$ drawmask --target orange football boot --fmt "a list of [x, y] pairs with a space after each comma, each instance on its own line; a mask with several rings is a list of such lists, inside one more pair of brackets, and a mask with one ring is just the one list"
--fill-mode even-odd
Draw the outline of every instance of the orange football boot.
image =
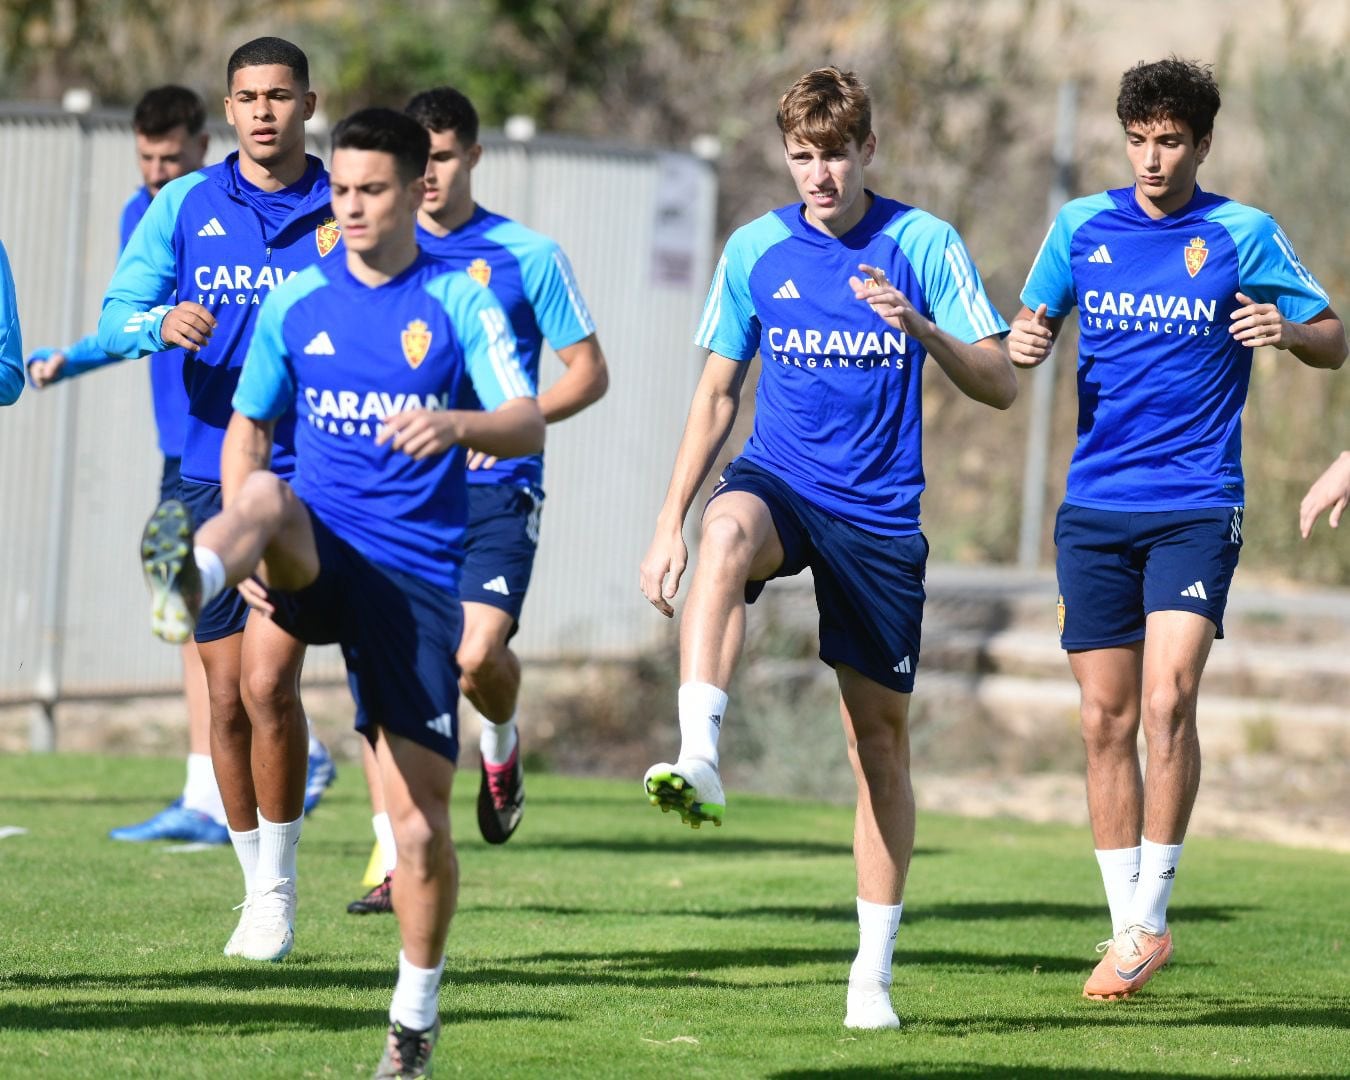
[[1173, 951], [1172, 935], [1169, 928], [1160, 935], [1151, 933], [1141, 926], [1133, 925], [1122, 930], [1111, 939], [1097, 945], [1097, 951], [1105, 953], [1084, 986], [1083, 995], [1088, 998], [1107, 1001], [1125, 999], [1140, 991], [1153, 975], [1169, 962]]

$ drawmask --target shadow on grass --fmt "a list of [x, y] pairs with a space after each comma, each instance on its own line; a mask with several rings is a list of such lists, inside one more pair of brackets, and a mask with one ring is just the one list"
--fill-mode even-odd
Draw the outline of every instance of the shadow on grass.
[[[901, 1064], [839, 1067], [834, 1069], [793, 1069], [767, 1074], [770, 1080], [872, 1080], [879, 1077], [933, 1077], [942, 1080], [1071, 1080], [1097, 1080], [1104, 1075], [1101, 1068], [1064, 1068], [1009, 1064], [983, 1065], [928, 1061], [912, 1062]], [[1184, 1073], [1173, 1071], [1131, 1071], [1127, 1074], [1130, 1080], [1206, 1080], [1211, 1077], [1232, 1075], [1227, 1071]], [[1272, 1080], [1285, 1080], [1296, 1076], [1304, 1080], [1344, 1080], [1339, 1074], [1312, 1073], [1262, 1072], [1262, 1077]]]
[[[690, 837], [688, 831], [671, 832], [664, 839], [580, 837], [561, 837], [545, 839], [525, 839], [512, 847], [538, 850], [579, 851], [627, 855], [644, 854], [701, 853], [698, 845], [708, 838], [703, 850], [728, 855], [745, 855], [840, 856], [852, 858], [853, 853], [850, 841], [833, 842], [802, 840], [762, 840], [723, 834], [713, 827], [700, 830], [698, 836]], [[944, 848], [917, 848], [914, 853], [914, 858], [925, 858], [948, 854]]]
[[[1104, 903], [1078, 904], [1051, 902], [969, 902], [936, 904], [926, 906], [919, 902], [906, 907], [903, 920], [906, 925], [932, 920], [952, 921], [1010, 920], [1032, 918], [1052, 918], [1070, 920], [1101, 920], [1107, 912]], [[1242, 915], [1261, 909], [1253, 905], [1174, 905], [1168, 908], [1169, 922], [1182, 923], [1217, 922], [1230, 923]]]
[[[200, 1034], [218, 1031], [236, 1036], [261, 1035], [285, 1031], [322, 1031], [347, 1032], [360, 1028], [381, 1029], [389, 1022], [386, 1009], [325, 1007], [288, 1002], [274, 1009], [260, 1008], [258, 1001], [204, 1003], [200, 1000], [111, 1001], [102, 999], [82, 1002], [63, 1001], [59, 1006], [0, 1005], [0, 1028], [8, 1032], [73, 1031], [173, 1028], [178, 1035]], [[533, 1021], [566, 1021], [572, 1018], [564, 1014], [546, 1010], [449, 1011], [456, 1022], [528, 1020]]]

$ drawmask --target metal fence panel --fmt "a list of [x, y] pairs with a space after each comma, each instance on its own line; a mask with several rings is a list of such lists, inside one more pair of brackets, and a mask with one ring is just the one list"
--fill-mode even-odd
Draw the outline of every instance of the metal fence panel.
[[[649, 537], [702, 358], [690, 343], [712, 265], [716, 187], [712, 170], [699, 164], [689, 175], [691, 274], [683, 285], [653, 284], [651, 245], [665, 155], [547, 137], [519, 144], [488, 134], [474, 186], [479, 202], [558, 239], [573, 263], [611, 368], [610, 394], [592, 409], [549, 430], [542, 548], [516, 647], [527, 658], [633, 654], [660, 640], [667, 630], [637, 590], [637, 566]], [[155, 642], [145, 629], [145, 596], [135, 558], [139, 531], [156, 493], [159, 463], [145, 366], [131, 361], [42, 392], [26, 391], [17, 406], [0, 414], [0, 543], [7, 569], [0, 586], [0, 702], [171, 691], [179, 678], [176, 652]], [[124, 201], [138, 183], [125, 114], [72, 117], [48, 108], [0, 105], [0, 231], [15, 271], [26, 347], [67, 344], [93, 329], [117, 253], [117, 218]], [[306, 666], [309, 676], [337, 677], [341, 658], [331, 649], [315, 650]], [[231, 132], [213, 130], [211, 161], [231, 148]], [[563, 368], [549, 351], [540, 380], [546, 386]]]

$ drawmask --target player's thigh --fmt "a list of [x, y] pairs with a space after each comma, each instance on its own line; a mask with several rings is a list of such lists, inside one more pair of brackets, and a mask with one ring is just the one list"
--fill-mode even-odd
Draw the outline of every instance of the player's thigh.
[[1147, 632], [1143, 652], [1143, 693], [1145, 701], [1160, 699], [1182, 705], [1185, 711], [1192, 711], [1198, 692], [1202, 674], [1215, 639], [1216, 627], [1210, 619], [1193, 611], [1153, 611], [1148, 615]]
[[764, 580], [772, 577], [784, 562], [784, 551], [769, 504], [758, 494], [740, 489], [719, 493], [708, 505], [702, 520], [703, 551], [734, 558], [745, 565], [748, 580]]
[[1071, 650], [1068, 654], [1070, 668], [1080, 688], [1084, 722], [1094, 724], [1112, 719], [1127, 720], [1131, 727], [1137, 721], [1141, 696], [1143, 642], [1133, 642], [1124, 645], [1082, 650]]
[[1230, 589], [1242, 546], [1243, 507], [1223, 507], [1198, 510], [1136, 515], [1144, 525], [1141, 531], [1141, 542], [1146, 548], [1144, 605], [1152, 634], [1152, 615], [1161, 612], [1189, 612], [1207, 619], [1212, 625], [1216, 637], [1223, 638], [1223, 618]]
[[382, 727], [377, 736], [375, 749], [380, 781], [388, 813], [394, 822], [420, 819], [432, 823], [442, 823], [448, 830], [448, 808], [456, 766], [442, 754], [420, 743]]
[[859, 746], [861, 755], [869, 747], [877, 746], [897, 752], [901, 750], [907, 723], [911, 695], [881, 684], [848, 665], [839, 663], [835, 670], [840, 693], [841, 714], [846, 736]]
[[1097, 650], [1141, 640], [1145, 633], [1143, 567], [1133, 547], [1129, 524], [1132, 514], [1066, 505], [1061, 505], [1055, 524], [1056, 566], [1059, 593], [1058, 614], [1061, 646], [1066, 650]]
[[259, 575], [270, 588], [292, 592], [306, 588], [316, 580], [320, 571], [320, 558], [310, 510], [288, 485], [284, 485], [281, 516], [274, 532], [264, 551]]
[[276, 621], [254, 611], [250, 615], [242, 636], [241, 681], [253, 691], [270, 695], [278, 693], [287, 696], [298, 696], [300, 675], [307, 647], [305, 642], [291, 633]]
[[473, 661], [478, 661], [504, 648], [516, 625], [516, 619], [510, 611], [490, 604], [468, 601], [462, 601], [464, 625], [463, 632], [457, 654], [461, 667], [466, 668], [473, 666]]

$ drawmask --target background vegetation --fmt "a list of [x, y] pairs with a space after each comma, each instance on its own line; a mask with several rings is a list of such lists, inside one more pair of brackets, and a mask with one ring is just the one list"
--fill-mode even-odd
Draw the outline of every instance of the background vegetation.
[[[453, 81], [475, 98], [489, 127], [516, 113], [532, 116], [540, 130], [682, 148], [700, 134], [719, 140], [720, 232], [792, 197], [771, 117], [778, 93], [801, 71], [828, 61], [860, 72], [874, 90], [880, 147], [872, 178], [878, 189], [929, 209], [955, 223], [974, 252], [997, 306], [1011, 315], [1027, 267], [1043, 236], [1057, 88], [1068, 77], [1080, 85], [1076, 192], [1128, 183], [1113, 109], [1115, 84], [1126, 65], [1174, 51], [1214, 62], [1225, 98], [1215, 151], [1200, 178], [1207, 186], [1272, 210], [1341, 308], [1350, 307], [1350, 246], [1344, 242], [1350, 181], [1344, 132], [1350, 129], [1347, 7], [1335, 0], [1203, 0], [1185, 5], [1143, 0], [1126, 7], [1092, 0], [751, 0], [732, 5], [711, 0], [392, 0], [222, 0], [204, 7], [171, 0], [11, 0], [0, 9], [0, 96], [57, 101], [68, 86], [87, 86], [104, 105], [130, 104], [147, 84], [173, 79], [218, 98], [226, 56], [237, 43], [259, 33], [286, 34], [305, 45], [328, 118], [369, 102], [397, 104], [427, 85]], [[1325, 531], [1309, 545], [1297, 542], [1295, 509], [1308, 483], [1350, 439], [1350, 379], [1306, 370], [1286, 354], [1259, 354], [1246, 423], [1248, 494], [1246, 572], [1309, 581], [1350, 583], [1350, 547]], [[926, 388], [928, 496], [925, 521], [939, 559], [1008, 561], [1015, 557], [1028, 407], [994, 418], [933, 377]], [[1050, 511], [1057, 501], [1074, 434], [1072, 341], [1066, 341], [1058, 381]]]

